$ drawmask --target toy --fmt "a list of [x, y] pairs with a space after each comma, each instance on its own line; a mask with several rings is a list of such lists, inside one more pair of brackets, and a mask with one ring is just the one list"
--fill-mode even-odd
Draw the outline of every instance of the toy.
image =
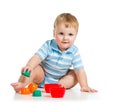
[[41, 91], [39, 90], [35, 90], [32, 95], [32, 96], [36, 97], [40, 97], [41, 95]]
[[50, 93], [50, 88], [57, 87], [61, 87], [61, 85], [59, 84], [46, 84], [45, 83], [44, 88], [46, 92], [46, 93]]
[[29, 87], [25, 87], [21, 88], [21, 94], [28, 95], [32, 93], [36, 90], [37, 90], [38, 86], [37, 84], [32, 83], [27, 86]]
[[30, 77], [30, 72], [28, 70], [27, 68], [27, 70], [22, 72], [22, 76], [23, 75], [27, 77]]
[[28, 95], [32, 93], [30, 91], [29, 88], [23, 88], [25, 87], [21, 88], [21, 94]]
[[54, 87], [50, 89], [51, 96], [54, 98], [63, 98], [66, 90], [64, 87]]
[[66, 89], [59, 84], [46, 84], [45, 83], [44, 88], [46, 92], [46, 93], [50, 93], [51, 95], [51, 97], [56, 98], [60, 98], [64, 97], [64, 96]]
[[32, 94], [38, 87], [38, 85], [34, 83], [32, 83], [28, 85], [28, 87]]
[[[54, 98], [63, 98], [65, 93], [66, 89], [59, 84], [46, 84], [45, 83], [44, 88], [46, 92], [46, 93], [50, 93], [51, 97]], [[21, 88], [21, 94], [25, 95], [29, 95], [32, 94], [32, 96], [36, 97], [40, 97], [41, 95], [41, 91], [40, 90], [36, 90], [38, 89], [38, 85], [34, 83], [29, 84], [27, 87], [25, 87]]]

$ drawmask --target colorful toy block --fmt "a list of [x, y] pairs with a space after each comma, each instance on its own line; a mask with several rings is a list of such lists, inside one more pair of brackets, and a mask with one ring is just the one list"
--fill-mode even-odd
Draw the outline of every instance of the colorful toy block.
[[34, 83], [33, 83], [32, 83], [28, 85], [28, 87], [32, 94], [36, 89], [37, 91], [38, 85]]
[[30, 73], [31, 74], [28, 70], [27, 68], [27, 70], [22, 72], [22, 76], [23, 75], [27, 77], [30, 77]]
[[65, 93], [66, 89], [59, 84], [46, 84], [45, 83], [44, 88], [46, 92], [46, 93], [50, 93], [52, 98], [63, 98]]
[[32, 94], [31, 93], [30, 91], [29, 88], [23, 88], [25, 87], [21, 88], [21, 94], [26, 95]]
[[40, 97], [41, 95], [41, 91], [39, 90], [35, 90], [32, 95], [32, 96], [36, 97]]

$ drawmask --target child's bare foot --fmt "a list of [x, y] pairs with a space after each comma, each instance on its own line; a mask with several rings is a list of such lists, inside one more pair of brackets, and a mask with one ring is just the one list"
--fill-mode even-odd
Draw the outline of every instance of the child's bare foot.
[[20, 93], [20, 89], [25, 86], [23, 85], [25, 84], [18, 82], [14, 83], [11, 83], [11, 86], [14, 88], [15, 92]]

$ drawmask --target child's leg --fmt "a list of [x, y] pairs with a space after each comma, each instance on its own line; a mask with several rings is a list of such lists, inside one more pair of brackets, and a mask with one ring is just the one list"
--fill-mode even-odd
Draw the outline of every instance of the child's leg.
[[70, 70], [66, 75], [61, 78], [58, 82], [60, 84], [67, 89], [69, 89], [76, 85], [78, 83], [77, 78], [73, 70]]
[[16, 92], [19, 92], [21, 88], [26, 86], [27, 85], [31, 83], [37, 83], [37, 84], [41, 83], [44, 79], [44, 72], [43, 68], [39, 65], [31, 72], [31, 76], [30, 77], [26, 77], [22, 75], [20, 77], [17, 83], [13, 83], [11, 84]]

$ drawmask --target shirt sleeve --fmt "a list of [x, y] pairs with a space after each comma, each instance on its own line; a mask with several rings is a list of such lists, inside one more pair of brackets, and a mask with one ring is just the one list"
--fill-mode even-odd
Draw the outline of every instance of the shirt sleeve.
[[78, 49], [76, 49], [74, 56], [73, 54], [73, 58], [72, 65], [74, 70], [77, 70], [84, 69], [83, 65], [80, 54]]
[[39, 48], [37, 52], [36, 51], [35, 55], [38, 55], [42, 61], [43, 60], [48, 56], [49, 47], [48, 46], [48, 41], [47, 41], [40, 47], [42, 48]]

